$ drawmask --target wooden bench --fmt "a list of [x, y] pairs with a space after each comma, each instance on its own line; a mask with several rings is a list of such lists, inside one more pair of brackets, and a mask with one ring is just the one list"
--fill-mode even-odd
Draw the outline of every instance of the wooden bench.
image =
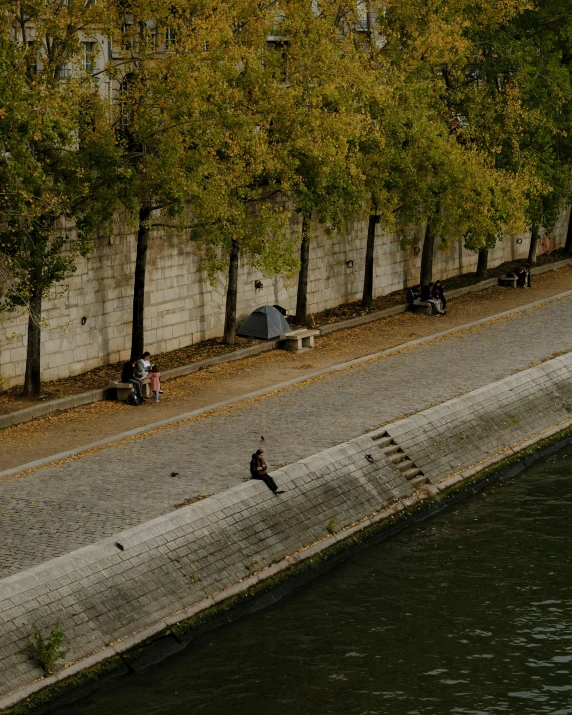
[[[116, 389], [117, 400], [125, 402], [134, 389], [134, 385], [130, 383], [123, 383], [118, 381], [111, 384], [112, 388]], [[150, 380], [151, 379], [147, 378], [143, 380], [142, 389], [142, 393], [144, 397], [151, 397]]]
[[418, 299], [409, 305], [414, 312], [419, 312], [431, 315], [433, 311], [433, 305]]
[[302, 329], [297, 330], [281, 335], [281, 347], [289, 351], [298, 353], [313, 349], [315, 336], [320, 334], [320, 330]]
[[516, 276], [499, 276], [498, 281], [500, 286], [510, 286], [514, 288], [515, 288], [517, 284], [517, 280], [518, 280]]

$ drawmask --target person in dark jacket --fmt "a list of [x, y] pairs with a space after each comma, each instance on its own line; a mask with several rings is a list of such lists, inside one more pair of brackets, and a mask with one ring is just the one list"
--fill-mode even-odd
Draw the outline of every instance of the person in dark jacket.
[[252, 455], [250, 466], [251, 478], [263, 481], [274, 494], [282, 494], [283, 490], [279, 489], [272, 477], [267, 474], [267, 466], [264, 460], [264, 453], [262, 449], [258, 449], [257, 452]]
[[447, 313], [446, 312], [447, 301], [444, 292], [444, 287], [441, 281], [436, 281], [433, 287], [433, 298], [439, 301], [443, 314]]
[[432, 297], [433, 283], [422, 286], [420, 300], [431, 304], [433, 308], [433, 312], [438, 315], [444, 315], [440, 308], [438, 301]]
[[277, 311], [283, 315], [286, 320], [290, 316], [289, 311], [282, 307], [282, 306], [275, 304], [277, 305], [273, 305], [273, 306]]
[[142, 381], [136, 378], [134, 373], [136, 361], [134, 360], [130, 360], [125, 362], [122, 369], [121, 382], [128, 383], [133, 385], [137, 394], [143, 399], [142, 392]]
[[527, 263], [526, 265], [517, 267], [515, 274], [517, 278], [517, 285], [520, 287], [527, 288], [531, 287], [530, 276], [530, 267]]
[[421, 286], [417, 285], [409, 288], [407, 292], [407, 296], [406, 298], [407, 302], [411, 305], [415, 302], [415, 300], [419, 299]]

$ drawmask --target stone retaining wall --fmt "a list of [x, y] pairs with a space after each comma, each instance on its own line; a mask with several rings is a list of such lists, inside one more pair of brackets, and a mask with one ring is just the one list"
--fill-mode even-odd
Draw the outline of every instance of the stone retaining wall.
[[517, 444], [536, 432], [549, 428], [570, 418], [572, 411], [572, 352], [529, 369], [387, 426], [386, 431], [433, 484], [447, 476], [465, 470], [493, 454], [500, 452], [508, 445]]
[[47, 633], [58, 620], [65, 634], [71, 672], [96, 663], [182, 619], [190, 607], [207, 608], [228, 594], [239, 592], [255, 573], [260, 580], [289, 566], [292, 555], [325, 548], [348, 532], [364, 527], [357, 524], [394, 504], [394, 510], [428, 497], [425, 491], [439, 488], [428, 485], [417, 491], [385, 454], [390, 437], [434, 484], [476, 466], [523, 443], [551, 428], [557, 430], [570, 423], [572, 388], [572, 352], [409, 418], [394, 423], [276, 471], [273, 475], [286, 492], [276, 497], [260, 482], [249, 482], [0, 581], [0, 709], [48, 683], [26, 655], [26, 640], [33, 623]]
[[[92, 255], [78, 261], [76, 272], [44, 302], [43, 317], [47, 323], [42, 335], [42, 364], [44, 380], [58, 379], [81, 373], [105, 363], [129, 358], [132, 308], [133, 275], [137, 232], [124, 220], [118, 220], [112, 234], [96, 238]], [[179, 348], [223, 334], [226, 276], [220, 274], [213, 289], [199, 269], [201, 256], [196, 245], [172, 234], [155, 233], [150, 241], [146, 285], [145, 346], [154, 354]], [[328, 236], [320, 225], [313, 225], [308, 292], [308, 306], [311, 313], [361, 298], [368, 222], [349, 222], [344, 233]], [[417, 232], [411, 246], [402, 250], [397, 236], [384, 233], [378, 228], [375, 257], [374, 295], [378, 297], [418, 282], [421, 254], [422, 231]], [[246, 257], [241, 257], [238, 284], [238, 315], [243, 318], [260, 305], [278, 303], [293, 311], [296, 298], [296, 278], [288, 282], [278, 275], [267, 279], [250, 264]], [[22, 313], [3, 315], [0, 324], [0, 389], [22, 383], [25, 369], [27, 317]], [[475, 270], [477, 255], [463, 248], [463, 240], [452, 241], [447, 253], [435, 247], [434, 278], [442, 279]], [[509, 260], [527, 258], [529, 235], [519, 237], [507, 236], [490, 252], [489, 263], [492, 267]], [[564, 212], [556, 226], [553, 237], [555, 245], [562, 246], [565, 240], [568, 212]], [[299, 216], [293, 215], [291, 233], [300, 234]], [[260, 278], [265, 288], [257, 292], [253, 284]]]
[[412, 493], [414, 489], [381, 452], [371, 464], [364, 455], [373, 449], [370, 437], [361, 438], [280, 469], [273, 474], [287, 492], [275, 497], [262, 482], [251, 481], [77, 551], [0, 581], [0, 695], [41, 677], [41, 670], [31, 665], [25, 653], [25, 641], [33, 622], [48, 632], [58, 619], [65, 633], [69, 660], [83, 659], [121, 639], [230, 586], [328, 535], [328, 528], [339, 530], [375, 511], [387, 503]]

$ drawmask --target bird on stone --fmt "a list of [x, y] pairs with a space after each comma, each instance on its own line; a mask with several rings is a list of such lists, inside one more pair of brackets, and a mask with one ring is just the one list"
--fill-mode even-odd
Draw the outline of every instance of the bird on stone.
[[173, 477], [175, 477], [179, 475], [179, 472], [171, 472], [170, 476]]
[[120, 543], [119, 542], [115, 542], [115, 544], [114, 544], [118, 549], [122, 551], [124, 550], [124, 546]]
[[264, 435], [261, 435], [261, 440], [264, 441], [265, 441], [265, 439]]

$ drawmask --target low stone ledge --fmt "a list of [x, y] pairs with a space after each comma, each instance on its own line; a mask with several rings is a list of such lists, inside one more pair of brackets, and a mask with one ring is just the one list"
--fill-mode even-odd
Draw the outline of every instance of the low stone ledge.
[[[41, 403], [32, 407], [28, 408], [12, 413], [13, 417], [13, 424], [17, 424], [39, 418], [50, 413], [51, 405], [50, 401], [45, 403]], [[69, 399], [68, 397], [63, 399]]]
[[253, 356], [276, 349], [279, 341], [270, 341], [239, 350], [192, 363], [180, 367], [167, 370], [161, 373], [162, 379], [169, 380], [191, 374], [211, 366], [242, 359]]
[[9, 414], [0, 415], [0, 429], [7, 427], [8, 427], [14, 424], [15, 416], [18, 413], [7, 413]]
[[[73, 404], [70, 406], [74, 408], [81, 406], [93, 403], [91, 402], [99, 401], [103, 399], [103, 394], [97, 395], [93, 392], [89, 392], [73, 396]], [[66, 409], [69, 407], [61, 407], [60, 409]]]
[[446, 291], [446, 296], [448, 300], [459, 296], [486, 289], [490, 287], [498, 286], [498, 277], [488, 279], [463, 287]]
[[322, 336], [339, 330], [343, 330], [376, 321], [388, 317], [394, 316], [407, 311], [409, 307], [407, 303], [405, 303], [376, 312], [339, 322], [326, 324], [318, 327]]

